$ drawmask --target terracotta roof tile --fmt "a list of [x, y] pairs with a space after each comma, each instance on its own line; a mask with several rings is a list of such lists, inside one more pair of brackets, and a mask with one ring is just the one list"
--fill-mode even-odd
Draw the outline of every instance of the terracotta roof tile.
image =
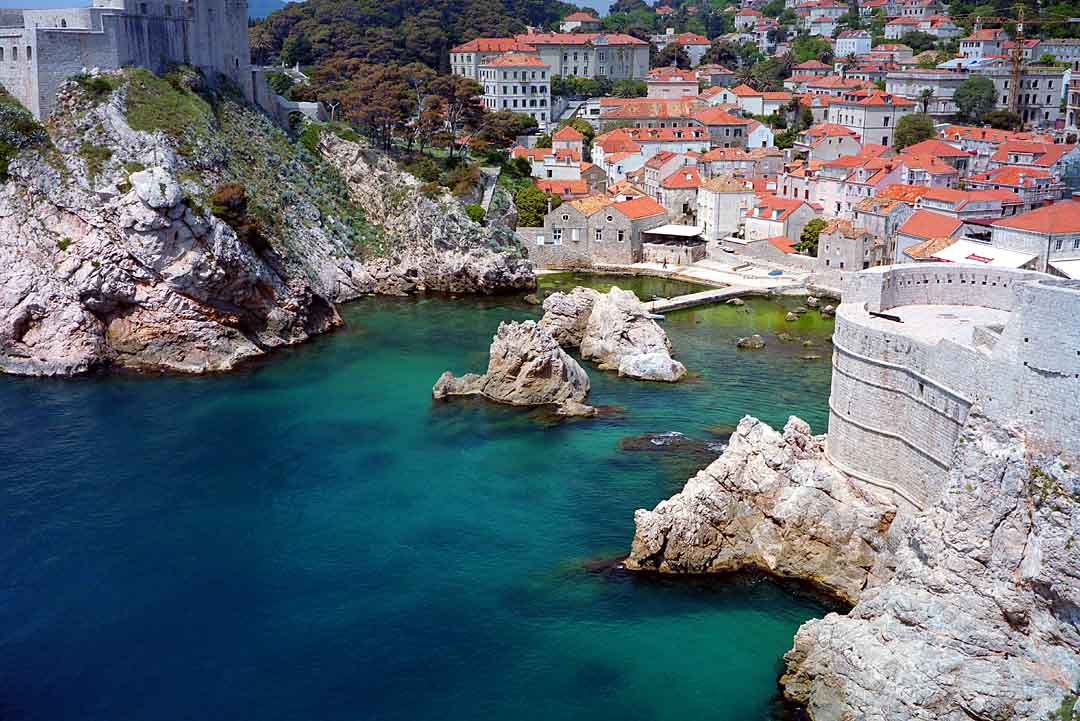
[[629, 219], [639, 219], [668, 213], [666, 209], [650, 197], [644, 196], [616, 203], [612, 207], [617, 210]]
[[952, 235], [962, 227], [963, 223], [954, 217], [926, 210], [918, 210], [896, 231], [900, 233], [920, 238], [948, 237]]
[[1080, 201], [1070, 200], [1063, 200], [1026, 213], [994, 221], [995, 226], [1045, 234], [1080, 233]]

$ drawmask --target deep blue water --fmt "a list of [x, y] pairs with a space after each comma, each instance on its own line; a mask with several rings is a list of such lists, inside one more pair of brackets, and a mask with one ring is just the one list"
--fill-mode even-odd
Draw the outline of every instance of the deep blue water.
[[[123, 377], [58, 380], [0, 378], [0, 719], [6, 721], [248, 719], [388, 720], [761, 719], [774, 713], [780, 660], [800, 622], [825, 612], [819, 601], [761, 579], [658, 580], [593, 569], [628, 549], [634, 509], [651, 506], [679, 489], [687, 476], [718, 453], [723, 431], [747, 411], [779, 424], [793, 411], [824, 430], [829, 362], [801, 360], [804, 348], [771, 343], [766, 352], [736, 352], [734, 337], [783, 328], [822, 343], [829, 325], [812, 316], [784, 325], [780, 307], [754, 300], [746, 310], [723, 307], [671, 314], [665, 323], [677, 353], [697, 377], [676, 386], [636, 383], [590, 369], [593, 403], [620, 406], [618, 417], [557, 423], [540, 414], [469, 401], [433, 405], [429, 389], [442, 370], [481, 370], [498, 320], [531, 317], [536, 310], [511, 301], [377, 300], [346, 307], [347, 329], [228, 375], [202, 378]], [[642, 451], [626, 438], [673, 430], [714, 446], [695, 455]]]

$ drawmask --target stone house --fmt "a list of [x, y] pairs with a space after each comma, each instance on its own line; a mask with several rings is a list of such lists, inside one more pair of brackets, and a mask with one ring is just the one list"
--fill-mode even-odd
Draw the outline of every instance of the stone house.
[[859, 137], [856, 133], [845, 126], [833, 123], [820, 123], [804, 130], [797, 136], [793, 146], [795, 152], [805, 153], [808, 160], [821, 161], [830, 161], [843, 156], [855, 155], [862, 149]]
[[911, 206], [901, 201], [874, 196], [860, 200], [854, 207], [854, 227], [866, 231], [884, 243], [884, 260], [891, 263], [896, 257], [896, 232], [915, 212]]
[[936, 157], [928, 155], [918, 155], [911, 153], [904, 152], [899, 156], [902, 166], [902, 173], [901, 178], [898, 182], [909, 185], [919, 185], [931, 188], [951, 188], [957, 184], [960, 176], [958, 171], [950, 164]]
[[848, 221], [837, 219], [829, 222], [820, 234], [816, 259], [819, 270], [858, 270], [883, 264], [887, 261], [883, 241], [868, 231], [858, 228]]
[[602, 129], [609, 130], [612, 124], [628, 124], [640, 128], [668, 128], [692, 126], [696, 124], [691, 118], [697, 109], [698, 104], [695, 99], [621, 98], [602, 98], [599, 122]]
[[1080, 254], [1080, 200], [1062, 200], [1026, 213], [993, 221], [991, 243], [994, 247], [1036, 255], [1034, 269], [1068, 277], [1080, 270]]
[[760, 195], [745, 219], [745, 240], [750, 241], [783, 236], [793, 241], [798, 240], [805, 225], [819, 214], [810, 204], [801, 200], [770, 195]]
[[978, 60], [990, 56], [1003, 54], [1001, 45], [1006, 39], [1005, 31], [1001, 29], [986, 29], [977, 27], [971, 34], [961, 39], [959, 45], [959, 55], [964, 58], [972, 60]]
[[989, 172], [971, 175], [965, 178], [965, 186], [975, 190], [1004, 190], [1012, 192], [1020, 197], [1026, 210], [1031, 210], [1043, 204], [1061, 199], [1064, 193], [1064, 186], [1048, 169], [1016, 166], [1003, 166]]
[[698, 167], [690, 165], [680, 168], [661, 180], [656, 200], [668, 210], [669, 216], [673, 222], [691, 225], [695, 225], [698, 212], [698, 194], [702, 180]]
[[580, 153], [573, 149], [537, 148], [525, 148], [521, 146], [517, 146], [511, 150], [511, 158], [525, 158], [529, 160], [532, 166], [532, 177], [547, 180], [579, 180], [581, 176], [581, 167], [582, 159]]
[[1016, 215], [1023, 210], [1023, 200], [1016, 194], [1007, 190], [960, 190], [940, 188], [933, 188], [919, 198], [916, 204], [916, 210], [927, 210], [952, 216], [962, 221], [989, 220]]
[[[1003, 143], [1024, 142], [1052, 144], [1053, 140], [1049, 135], [1025, 132], [1017, 132], [988, 128], [957, 125], [948, 125], [939, 131], [939, 138], [969, 153], [971, 160], [968, 164], [969, 172], [981, 173], [991, 169], [991, 160]], [[1001, 163], [997, 163], [992, 167], [999, 167]]]
[[212, 85], [221, 74], [237, 85], [247, 99], [273, 111], [265, 78], [251, 68], [248, 34], [248, 2], [241, 0], [92, 0], [89, 7], [43, 10], [0, 9], [0, 85], [41, 121], [52, 113], [59, 84], [91, 67], [109, 71], [125, 67], [142, 67], [161, 74], [172, 64], [185, 64], [199, 69]]
[[552, 141], [551, 146], [553, 150], [568, 150], [573, 152], [580, 158], [584, 158], [584, 137], [581, 133], [571, 126], [567, 125], [556, 131], [551, 137]]
[[735, 76], [734, 72], [724, 66], [717, 64], [706, 64], [698, 66], [697, 70], [699, 81], [710, 87], [723, 86], [730, 86], [734, 81]]
[[529, 248], [529, 257], [539, 268], [558, 268], [585, 267], [597, 264], [615, 264], [626, 265], [641, 261], [642, 232], [667, 224], [668, 212], [652, 198], [642, 197], [619, 201], [605, 195], [598, 195], [565, 203], [546, 214], [543, 229], [536, 234]]
[[728, 236], [735, 234], [743, 225], [748, 212], [756, 205], [757, 200], [756, 195], [748, 182], [729, 175], [722, 175], [702, 180], [698, 189], [697, 208], [697, 221], [703, 227], [702, 236], [708, 242], [718, 242]]
[[690, 165], [696, 165], [696, 161], [691, 156], [673, 153], [668, 151], [661, 151], [648, 160], [644, 166], [644, 189], [648, 195], [659, 202], [661, 182], [672, 174]]
[[774, 147], [774, 131], [768, 126], [753, 119], [746, 125], [747, 139], [746, 147], [754, 149], [762, 149]]
[[1029, 142], [1007, 142], [1001, 144], [989, 160], [989, 169], [995, 169], [1005, 167], [1013, 167], [1027, 169], [1046, 170], [1056, 179], [1063, 183], [1066, 189], [1073, 191], [1080, 189], [1080, 146], [1076, 145]]
[[830, 217], [852, 219], [854, 205], [866, 198], [874, 196], [889, 185], [899, 181], [904, 166], [895, 158], [887, 158], [869, 151], [869, 146], [858, 155], [841, 157], [821, 164], [816, 177], [816, 201]]
[[757, 23], [760, 18], [763, 17], [762, 13], [756, 10], [748, 8], [743, 8], [736, 12], [734, 21], [736, 31], [744, 31], [752, 29]]
[[[970, 76], [966, 73], [948, 70], [922, 68], [889, 72], [886, 76], [886, 92], [901, 96], [913, 101], [920, 112], [924, 109], [935, 119], [940, 120], [955, 115], [957, 111], [953, 96], [957, 88]], [[923, 91], [930, 91], [932, 95], [928, 102], [923, 102]]]
[[818, 196], [818, 173], [822, 165], [822, 161], [796, 161], [787, 165], [784, 170], [778, 177], [778, 187], [777, 194], [783, 197], [803, 200], [809, 203], [816, 203]]
[[650, 71], [646, 80], [648, 98], [679, 99], [689, 96], [695, 96], [699, 93], [697, 73], [692, 70], [681, 69], [673, 66], [667, 66], [654, 69]]

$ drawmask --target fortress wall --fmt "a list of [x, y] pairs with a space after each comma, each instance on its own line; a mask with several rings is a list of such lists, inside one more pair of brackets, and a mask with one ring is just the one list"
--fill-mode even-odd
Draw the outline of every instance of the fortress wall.
[[[834, 462], [863, 481], [893, 489], [920, 506], [933, 499], [952, 461], [954, 445], [972, 403], [980, 403], [992, 417], [1023, 426], [1034, 444], [1075, 457], [1080, 455], [1080, 284], [1028, 271], [994, 270], [935, 264], [862, 271], [853, 281], [836, 317], [828, 451]], [[899, 324], [868, 318], [865, 311], [900, 307], [907, 304], [977, 305], [1013, 311], [1003, 329], [979, 329], [972, 347], [947, 340], [922, 341]]]
[[53, 29], [37, 29], [36, 35], [38, 113], [40, 117], [46, 117], [53, 111], [57, 90], [63, 81], [90, 68], [114, 69], [119, 66], [113, 31], [109, 31], [106, 23], [106, 32]]
[[[831, 459], [847, 469], [878, 485], [895, 488], [919, 505], [923, 504], [950, 465], [953, 447], [970, 407], [970, 401], [949, 385], [939, 382], [931, 371], [938, 366], [943, 344], [920, 343], [899, 332], [889, 332], [861, 323], [842, 305], [836, 317], [828, 447]], [[975, 351], [949, 344], [953, 362], [968, 367], [980, 362]]]
[[[32, 62], [28, 62], [25, 55], [26, 47], [34, 45], [33, 31], [29, 31], [18, 28], [0, 29], [0, 46], [4, 51], [4, 58], [0, 63], [0, 84], [9, 93], [18, 100], [32, 113], [38, 113], [39, 100], [34, 69], [36, 61], [36, 48], [34, 53], [35, 57]], [[18, 58], [13, 58], [12, 49], [18, 47]]]

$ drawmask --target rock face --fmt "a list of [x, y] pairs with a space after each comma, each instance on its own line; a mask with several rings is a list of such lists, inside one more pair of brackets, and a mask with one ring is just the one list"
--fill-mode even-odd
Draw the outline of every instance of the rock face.
[[1022, 432], [997, 426], [974, 409], [955, 449], [954, 470], [930, 508], [922, 512], [900, 511], [854, 486], [824, 458], [822, 442], [798, 419], [790, 419], [782, 435], [753, 418], [743, 419], [723, 456], [689, 481], [683, 491], [650, 511], [637, 511], [628, 569], [692, 573], [752, 568], [809, 580], [854, 604], [852, 611], [805, 623], [785, 658], [784, 693], [806, 709], [813, 721], [1002, 720], [1044, 721], [1080, 683], [1080, 479], [1057, 459], [1025, 446]]
[[[531, 288], [536, 281], [511, 232], [490, 233], [471, 221], [452, 197], [431, 200], [418, 191], [417, 180], [393, 170], [388, 161], [369, 160], [356, 144], [331, 136], [312, 152], [286, 136], [263, 115], [222, 96], [213, 105], [181, 83], [173, 84], [144, 72], [127, 70], [105, 76], [116, 89], [104, 98], [91, 95], [74, 82], [64, 85], [47, 129], [35, 126], [0, 179], [0, 372], [68, 375], [106, 367], [193, 372], [225, 370], [242, 360], [326, 331], [341, 323], [333, 304], [367, 293], [430, 289], [487, 293]], [[215, 198], [223, 187], [232, 188], [232, 207], [220, 209]], [[338, 165], [367, 172], [365, 181], [336, 172]], [[161, 127], [145, 128], [149, 117]]]
[[601, 295], [599, 291], [582, 287], [577, 287], [568, 293], [560, 292], [548, 296], [543, 303], [544, 315], [540, 322], [540, 326], [549, 331], [558, 344], [564, 348], [577, 348], [581, 345], [594, 304]]
[[596, 411], [583, 403], [589, 392], [590, 384], [587, 374], [576, 361], [563, 351], [548, 332], [533, 321], [501, 323], [491, 345], [487, 372], [483, 375], [470, 374], [457, 378], [447, 371], [440, 377], [433, 388], [433, 397], [438, 400], [457, 395], [481, 395], [496, 402], [519, 406], [557, 406], [560, 413], [567, 415], [592, 415]]
[[878, 578], [877, 560], [896, 512], [892, 506], [857, 490], [824, 459], [823, 438], [811, 436], [808, 424], [792, 416], [781, 434], [753, 417], [742, 419], [724, 454], [689, 481], [681, 492], [650, 511], [638, 510], [635, 514], [635, 534], [626, 566], [632, 570], [649, 570], [670, 573], [706, 573], [755, 568], [780, 576], [812, 580], [839, 597], [853, 603], [864, 586]]
[[618, 370], [620, 375], [649, 380], [672, 382], [680, 380], [686, 373], [685, 366], [671, 358], [671, 344], [663, 330], [650, 316], [645, 306], [634, 293], [613, 286], [608, 293], [598, 295], [594, 300], [580, 345], [581, 356], [585, 359], [597, 362], [602, 370]]
[[400, 171], [390, 159], [355, 142], [345, 140], [330, 132], [320, 135], [319, 149], [324, 158], [341, 173], [350, 190], [350, 196], [365, 212], [368, 221], [380, 225], [384, 230], [383, 242], [387, 249], [383, 256], [364, 261], [364, 268], [375, 292], [400, 293], [429, 290], [453, 293], [495, 293], [531, 290], [537, 286], [532, 266], [525, 257], [519, 240], [505, 222], [485, 228], [471, 220], [461, 204], [446, 193], [437, 198], [430, 198], [420, 191], [421, 181]]
[[954, 470], [932, 510], [899, 518], [892, 533], [895, 573], [887, 583], [865, 590], [848, 616], [833, 614], [802, 626], [786, 659], [788, 669], [782, 680], [787, 696], [806, 707], [814, 721], [866, 718], [886, 721], [914, 719], [957, 721], [1022, 719], [1042, 721], [1080, 681], [1080, 481], [1055, 458], [1035, 458], [1018, 431], [1000, 428], [976, 413], [972, 414], [957, 446]]

